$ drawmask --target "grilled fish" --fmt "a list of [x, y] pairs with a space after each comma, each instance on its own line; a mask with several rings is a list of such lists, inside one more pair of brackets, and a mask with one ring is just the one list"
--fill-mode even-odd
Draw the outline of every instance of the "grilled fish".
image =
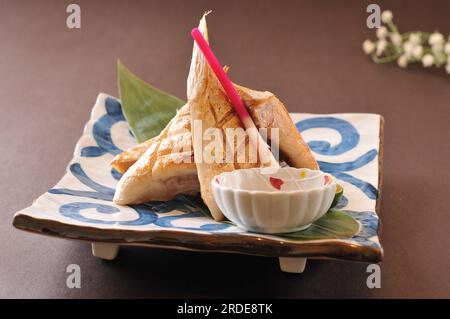
[[193, 153], [191, 140], [189, 107], [185, 104], [159, 135], [121, 154], [113, 160], [112, 165], [120, 170], [130, 164], [131, 160], [143, 153], [135, 163], [129, 167], [121, 178], [116, 189], [113, 201], [118, 204], [136, 204], [151, 201], [162, 201], [169, 200], [181, 193], [190, 195], [197, 194], [199, 190], [199, 184], [195, 164], [193, 160]]
[[[266, 166], [258, 156], [257, 160], [240, 163], [235, 160], [230, 162], [225, 150], [231, 150], [236, 151], [234, 140], [222, 139], [223, 146], [219, 149], [220, 154], [215, 154], [216, 161], [206, 161], [204, 157], [205, 142], [203, 137], [210, 127], [220, 129], [222, 136], [226, 136], [225, 129], [230, 128], [242, 128], [242, 124], [219, 82], [197, 45], [194, 43], [193, 54], [187, 84], [187, 94], [191, 117], [191, 127], [195, 160], [200, 184], [202, 198], [216, 220], [222, 220], [224, 216], [216, 204], [212, 194], [211, 185], [212, 178], [220, 173], [237, 169]], [[271, 92], [260, 92], [237, 86], [238, 91], [256, 125], [280, 129], [279, 148], [283, 150], [288, 160], [293, 166], [317, 169], [318, 166], [308, 147], [295, 127], [287, 111], [281, 102]], [[206, 20], [204, 15], [200, 21], [199, 28], [207, 42], [208, 36]], [[250, 140], [246, 137], [244, 141], [246, 151], [250, 148]], [[203, 124], [200, 131], [193, 128], [196, 122]], [[231, 158], [237, 159], [234, 153]], [[290, 149], [298, 148], [294, 151]]]
[[[237, 160], [237, 154], [233, 154], [233, 161], [227, 163], [226, 154], [220, 154], [224, 163], [206, 163], [199, 160], [203, 154], [199, 154], [205, 145], [197, 145], [197, 154], [195, 154], [192, 141], [193, 133], [191, 124], [196, 120], [202, 120], [202, 133], [209, 128], [218, 128], [222, 131], [227, 128], [241, 128], [242, 125], [220, 84], [210, 69], [198, 48], [194, 45], [191, 67], [188, 79], [188, 94], [189, 102], [184, 106], [159, 135], [116, 156], [110, 164], [120, 172], [124, 173], [116, 189], [114, 201], [119, 204], [136, 204], [148, 201], [160, 201], [172, 199], [178, 194], [195, 194], [201, 190], [202, 197], [217, 221], [224, 218], [216, 205], [211, 193], [210, 182], [214, 176], [224, 171], [263, 166], [258, 156], [255, 162], [249, 162], [249, 144], [248, 135], [244, 140], [244, 145], [239, 145], [233, 140], [234, 150], [244, 147], [246, 156], [244, 160]], [[269, 141], [271, 136], [271, 128], [279, 128], [279, 145], [280, 155], [290, 166], [318, 169], [318, 164], [291, 119], [285, 107], [272, 93], [252, 90], [235, 84], [237, 91], [246, 106], [253, 120], [258, 128], [269, 128], [268, 133]], [[204, 16], [198, 25], [205, 38], [208, 39], [206, 21]], [[223, 144], [223, 150], [230, 146]]]

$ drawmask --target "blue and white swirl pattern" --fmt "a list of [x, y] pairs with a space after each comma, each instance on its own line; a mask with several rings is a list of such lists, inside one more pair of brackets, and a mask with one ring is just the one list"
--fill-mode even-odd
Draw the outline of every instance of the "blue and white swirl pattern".
[[[312, 151], [320, 155], [325, 155], [334, 156], [343, 154], [357, 147], [360, 141], [360, 135], [355, 127], [348, 121], [334, 117], [326, 116], [321, 116], [300, 121], [296, 125], [300, 132], [304, 132], [312, 128], [325, 128], [337, 130], [341, 137], [341, 142], [336, 145], [332, 146], [329, 142], [321, 140], [313, 140], [308, 143]], [[346, 162], [338, 163], [319, 161], [320, 169], [333, 175], [337, 178], [358, 187], [363, 193], [371, 199], [376, 200], [377, 196], [377, 191], [376, 187], [369, 183], [353, 176], [347, 172], [361, 168], [375, 159], [378, 153], [376, 148], [373, 148], [356, 158]]]

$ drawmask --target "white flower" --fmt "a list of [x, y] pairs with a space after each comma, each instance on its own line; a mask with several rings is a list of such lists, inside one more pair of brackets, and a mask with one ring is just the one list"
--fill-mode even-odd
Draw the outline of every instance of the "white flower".
[[381, 19], [383, 23], [388, 23], [392, 21], [393, 17], [393, 13], [389, 10], [384, 10], [386, 11], [383, 11], [381, 15]]
[[423, 47], [421, 45], [417, 45], [413, 47], [412, 51], [412, 55], [415, 59], [419, 60], [422, 56], [423, 52]]
[[363, 50], [366, 54], [370, 54], [375, 50], [376, 46], [375, 43], [368, 39], [366, 39], [363, 43], [362, 48], [363, 46]]
[[422, 59], [422, 63], [424, 67], [429, 67], [433, 65], [434, 61], [434, 57], [430, 54], [426, 54]]
[[397, 62], [400, 67], [405, 68], [407, 67], [408, 63], [408, 57], [404, 54], [400, 56]]
[[444, 42], [444, 38], [442, 34], [438, 32], [435, 32], [430, 35], [429, 40], [428, 40], [430, 45], [442, 44]]
[[431, 48], [432, 52], [436, 55], [439, 55], [444, 53], [444, 47], [443, 43], [436, 43], [434, 44], [433, 44]]
[[376, 55], [378, 56], [382, 55], [382, 54], [386, 48], [387, 45], [387, 41], [383, 39], [382, 39], [378, 41], [377, 40], [376, 49]]
[[411, 33], [409, 36], [409, 41], [413, 43], [414, 44], [420, 44], [422, 42], [421, 39], [421, 34], [419, 33]]
[[449, 62], [446, 66], [446, 71], [449, 75], [450, 73], [450, 64]]
[[444, 51], [445, 53], [450, 56], [450, 42], [448, 42], [445, 44]]
[[381, 27], [377, 29], [376, 34], [379, 39], [383, 39], [388, 35], [388, 31], [386, 27], [382, 26]]
[[392, 33], [390, 36], [393, 44], [397, 47], [401, 47], [402, 43], [402, 36], [398, 33]]
[[413, 55], [414, 44], [412, 42], [408, 41], [406, 41], [403, 45], [403, 49], [406, 56], [408, 57], [412, 57]]

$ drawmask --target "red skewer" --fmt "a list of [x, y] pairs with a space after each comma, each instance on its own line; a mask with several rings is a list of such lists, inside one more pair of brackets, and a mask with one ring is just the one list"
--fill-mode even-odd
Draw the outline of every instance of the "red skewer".
[[[218, 79], [235, 109], [246, 129], [255, 129], [257, 133], [257, 129], [244, 104], [238, 94], [232, 83], [226, 74], [217, 58], [214, 54], [198, 28], [194, 28], [191, 33], [195, 41], [202, 52], [211, 68], [216, 75]], [[268, 146], [262, 138], [259, 132], [256, 140], [253, 138], [255, 134], [249, 134], [250, 139], [256, 148], [259, 144], [261, 148], [262, 154], [269, 157], [271, 166], [279, 167], [278, 163], [271, 152]]]

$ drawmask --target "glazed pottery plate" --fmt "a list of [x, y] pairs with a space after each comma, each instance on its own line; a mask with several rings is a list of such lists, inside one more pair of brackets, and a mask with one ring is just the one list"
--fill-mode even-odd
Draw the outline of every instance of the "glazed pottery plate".
[[66, 238], [86, 240], [94, 243], [94, 254], [108, 258], [115, 257], [99, 250], [124, 245], [141, 245], [193, 250], [228, 252], [277, 257], [299, 257], [332, 258], [371, 262], [381, 261], [383, 253], [377, 234], [379, 222], [376, 212], [380, 180], [382, 116], [374, 114], [291, 114], [294, 121], [313, 151], [323, 171], [333, 174], [344, 189], [344, 195], [338, 205], [338, 209], [350, 215], [360, 223], [359, 231], [352, 238], [344, 239], [329, 238], [325, 239], [301, 240], [275, 235], [265, 235], [247, 232], [229, 223], [217, 222], [197, 210], [188, 202], [180, 198], [165, 202], [153, 202], [142, 205], [126, 206], [115, 205], [112, 200], [120, 174], [111, 168], [109, 163], [113, 157], [136, 143], [122, 112], [120, 101], [105, 94], [100, 94], [92, 111], [91, 116], [75, 149], [74, 157], [68, 166], [67, 172], [55, 186], [36, 200], [32, 205], [16, 213], [13, 223], [19, 229]]

